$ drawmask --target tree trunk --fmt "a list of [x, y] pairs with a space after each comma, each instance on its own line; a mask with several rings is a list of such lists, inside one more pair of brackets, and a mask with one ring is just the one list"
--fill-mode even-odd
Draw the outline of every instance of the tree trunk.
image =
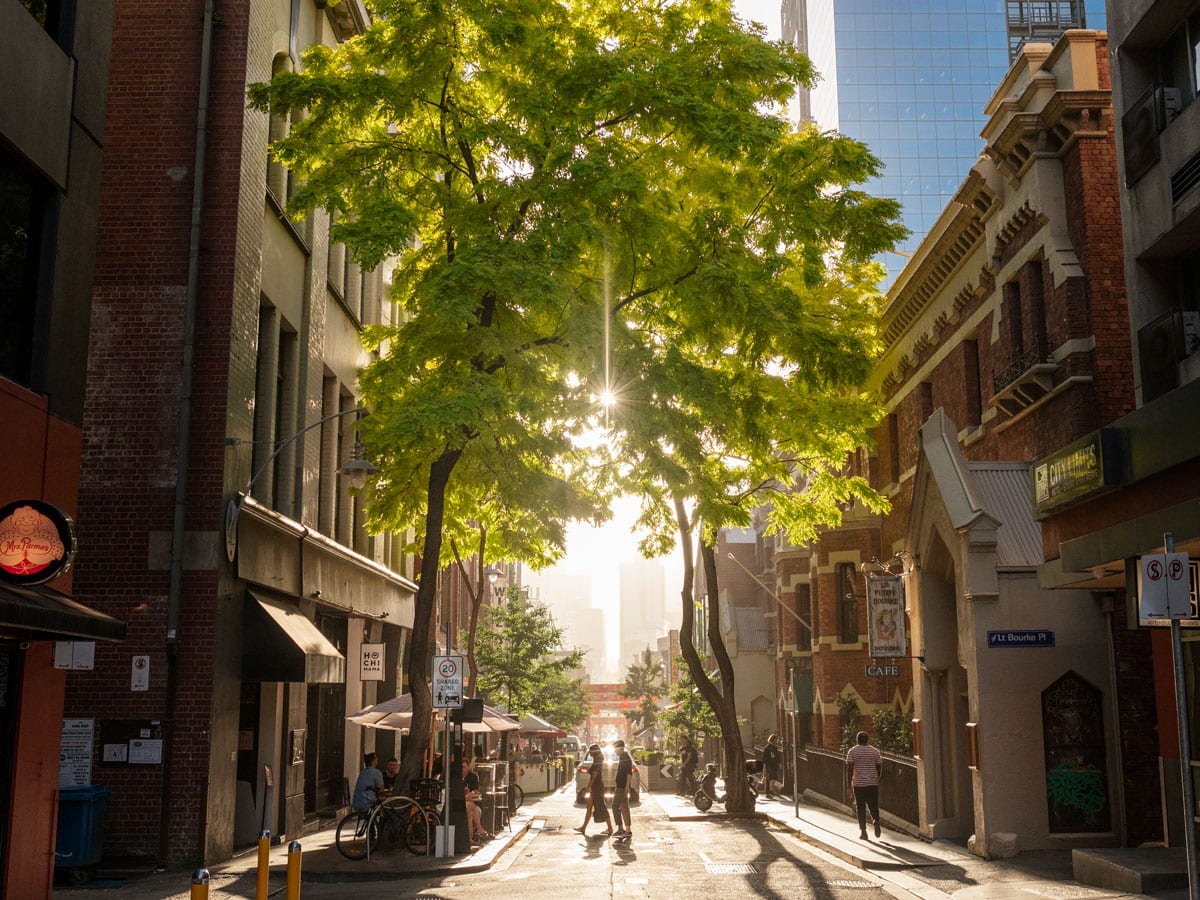
[[405, 786], [421, 774], [423, 757], [430, 744], [432, 731], [431, 658], [429, 637], [433, 622], [443, 525], [445, 494], [450, 475], [461, 455], [461, 450], [447, 450], [432, 464], [429, 477], [424, 542], [422, 552], [420, 578], [415, 599], [414, 620], [406, 671], [409, 690], [412, 696], [412, 719], [401, 763], [400, 779]]
[[726, 812], [738, 814], [751, 814], [754, 810], [754, 798], [749, 792], [745, 775], [745, 761], [735, 707], [733, 670], [720, 631], [720, 609], [715, 568], [715, 556], [710, 545], [701, 544], [709, 594], [709, 616], [708, 637], [721, 673], [722, 689], [718, 690], [705, 670], [694, 644], [694, 591], [695, 575], [691, 536], [692, 525], [681, 498], [675, 496], [674, 501], [684, 567], [683, 585], [681, 590], [682, 616], [680, 635], [681, 652], [693, 680], [702, 696], [712, 709], [720, 724], [726, 761]]
[[475, 654], [475, 642], [479, 615], [482, 604], [484, 587], [484, 564], [486, 545], [486, 527], [479, 525], [480, 536], [479, 547], [475, 557], [475, 583], [469, 578], [455, 542], [451, 540], [451, 546], [464, 584], [471, 602], [467, 648], [467, 658], [469, 685], [469, 696], [475, 699], [478, 695], [477, 685], [478, 669]]

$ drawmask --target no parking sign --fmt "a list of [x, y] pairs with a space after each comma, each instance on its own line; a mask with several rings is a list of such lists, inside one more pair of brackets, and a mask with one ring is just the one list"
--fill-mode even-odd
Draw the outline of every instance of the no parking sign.
[[1189, 561], [1187, 553], [1168, 553], [1147, 555], [1140, 558], [1138, 565], [1138, 584], [1139, 618], [1143, 620], [1169, 622], [1173, 619], [1193, 618], [1197, 615], [1193, 607], [1190, 586]]

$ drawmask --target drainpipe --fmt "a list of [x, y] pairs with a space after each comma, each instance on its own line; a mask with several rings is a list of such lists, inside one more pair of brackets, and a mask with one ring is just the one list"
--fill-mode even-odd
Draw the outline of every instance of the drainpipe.
[[[215, 0], [204, 0], [200, 70], [197, 104], [193, 185], [180, 385], [180, 401], [177, 428], [177, 464], [170, 560], [166, 642], [167, 660], [166, 704], [164, 712], [164, 749], [160, 814], [159, 864], [165, 866], [169, 853], [169, 825], [170, 821], [175, 708], [178, 692], [178, 656], [180, 640], [180, 616], [183, 572], [193, 385], [194, 379], [195, 332], [198, 304], [201, 225], [204, 203], [208, 105], [211, 74]], [[204, 856], [202, 840], [198, 858]]]

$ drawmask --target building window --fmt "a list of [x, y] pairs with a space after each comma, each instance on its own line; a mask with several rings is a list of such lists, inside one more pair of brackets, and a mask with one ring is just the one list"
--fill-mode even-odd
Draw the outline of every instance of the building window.
[[982, 398], [978, 343], [973, 340], [963, 341], [963, 354], [965, 405], [966, 425], [977, 425], [981, 423], [982, 415]]
[[[290, 115], [273, 111], [269, 114], [268, 134], [267, 188], [277, 204], [283, 206], [289, 198], [289, 188], [290, 174], [287, 168], [275, 158], [269, 146], [283, 140], [288, 136], [290, 129]], [[276, 76], [291, 70], [291, 62], [287, 54], [279, 54], [272, 65], [272, 75]]]
[[888, 451], [889, 459], [889, 481], [898, 485], [901, 475], [900, 441], [898, 416], [893, 412], [887, 416]]
[[797, 624], [797, 645], [800, 650], [811, 650], [813, 629], [816, 625], [812, 618], [814, 611], [812, 607], [810, 586], [806, 584], [797, 585], [795, 596], [796, 613], [800, 620]]
[[1003, 289], [1002, 316], [1009, 357], [1013, 359], [1020, 357], [1024, 354], [1024, 335], [1020, 286], [1016, 280], [1005, 283]]
[[42, 225], [47, 193], [33, 180], [22, 173], [0, 155], [0, 319], [4, 324], [0, 331], [0, 374], [26, 386], [32, 386], [38, 305], [38, 271], [41, 257]]
[[835, 582], [837, 594], [838, 624], [838, 642], [844, 644], [857, 642], [859, 636], [858, 625], [857, 602], [854, 579], [855, 567], [852, 563], [839, 563], [835, 568]]
[[62, 34], [66, 31], [63, 14], [63, 5], [60, 0], [21, 0], [22, 4], [26, 9], [45, 30], [49, 35], [57, 40], [61, 40]]
[[930, 418], [934, 410], [933, 391], [932, 382], [926, 381], [919, 384], [917, 390], [917, 397], [919, 405], [919, 421], [923, 424]]
[[1162, 84], [1179, 92], [1180, 108], [1186, 107], [1195, 99], [1200, 88], [1200, 12], [1192, 14], [1170, 37], [1159, 54], [1159, 73]]

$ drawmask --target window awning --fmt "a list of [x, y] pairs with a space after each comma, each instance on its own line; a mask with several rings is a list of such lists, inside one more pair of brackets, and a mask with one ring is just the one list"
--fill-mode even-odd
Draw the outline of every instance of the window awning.
[[35, 639], [77, 639], [119, 642], [126, 639], [126, 624], [83, 604], [62, 593], [40, 585], [25, 585], [0, 584], [0, 627], [31, 630]]
[[311, 683], [343, 683], [345, 679], [345, 658], [319, 630], [314, 623], [293, 606], [270, 598], [256, 592], [248, 592], [242, 666], [242, 676], [245, 681]]

